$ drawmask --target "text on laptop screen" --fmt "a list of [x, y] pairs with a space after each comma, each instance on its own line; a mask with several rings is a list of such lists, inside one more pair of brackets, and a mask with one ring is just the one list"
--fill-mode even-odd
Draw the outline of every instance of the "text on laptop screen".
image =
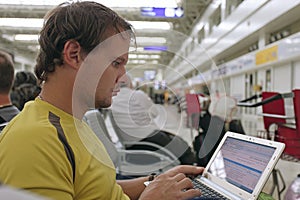
[[209, 168], [209, 172], [216, 176], [223, 179], [232, 184], [250, 193], [252, 193], [263, 172], [267, 166], [275, 151], [275, 148], [263, 145], [229, 137], [225, 141], [217, 155]]

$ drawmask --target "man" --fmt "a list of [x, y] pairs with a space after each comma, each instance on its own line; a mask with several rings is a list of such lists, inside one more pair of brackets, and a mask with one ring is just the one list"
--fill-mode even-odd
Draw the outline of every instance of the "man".
[[12, 56], [5, 52], [0, 50], [0, 102], [0, 131], [4, 128], [7, 123], [17, 114], [19, 113], [19, 111], [16, 107], [12, 105], [10, 98], [10, 93], [11, 89], [14, 79], [14, 66], [12, 58]]
[[[133, 34], [132, 27], [114, 12], [103, 5], [93, 2], [78, 2], [70, 4], [66, 3], [60, 5], [47, 14], [39, 39], [40, 49], [35, 70], [38, 79], [43, 82], [41, 94], [34, 102], [27, 103], [20, 114], [7, 126], [0, 138], [0, 180], [7, 184], [20, 188], [26, 189], [41, 195], [57, 200], [67, 200], [76, 199], [80, 200], [95, 199], [188, 199], [202, 194], [199, 190], [194, 189], [191, 180], [185, 176], [202, 174], [203, 168], [192, 166], [182, 166], [176, 167], [154, 178], [153, 175], [130, 180], [116, 181], [116, 174], [115, 169], [101, 142], [97, 139], [90, 128], [82, 120], [84, 113], [90, 108], [96, 108], [107, 107], [111, 105], [112, 98], [119, 90], [118, 84], [123, 81], [121, 77], [125, 74], [125, 67], [128, 57], [128, 50]], [[152, 181], [147, 188], [143, 183], [147, 180]]]
[[[119, 94], [113, 98], [113, 102], [111, 108], [113, 118], [117, 125], [123, 132], [118, 134], [118, 136], [123, 142], [134, 142], [138, 141], [154, 143], [171, 151], [175, 156], [179, 158], [181, 164], [192, 164], [196, 163], [196, 157], [187, 143], [180, 137], [165, 130], [163, 130], [167, 119], [163, 108], [159, 104], [154, 104], [147, 94], [140, 90], [134, 90], [129, 76], [127, 75], [128, 79], [125, 83], [120, 85], [121, 86]], [[157, 150], [156, 148], [139, 144], [128, 147], [128, 149], [138, 149]]]

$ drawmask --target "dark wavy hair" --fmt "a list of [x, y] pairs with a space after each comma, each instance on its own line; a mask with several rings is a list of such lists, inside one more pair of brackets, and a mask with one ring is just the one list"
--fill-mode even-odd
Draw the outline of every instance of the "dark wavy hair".
[[20, 71], [16, 73], [14, 82], [10, 95], [13, 106], [14, 105], [20, 110], [22, 110], [26, 102], [33, 100], [38, 96], [41, 90], [40, 86], [38, 84], [37, 80], [35, 76], [32, 72], [28, 71]]
[[3, 94], [7, 94], [9, 93], [13, 83], [14, 79], [14, 68], [13, 57], [8, 53], [2, 50], [0, 50], [0, 93]]
[[80, 2], [70, 3], [66, 2], [59, 5], [51, 11], [45, 16], [45, 21], [39, 37], [40, 50], [36, 60], [35, 73], [40, 82], [47, 80], [47, 74], [55, 71], [55, 67], [63, 65], [63, 56], [62, 54], [65, 43], [70, 40], [74, 40], [78, 42], [83, 50], [83, 52], [87, 54], [92, 51], [95, 47], [103, 41], [109, 36], [108, 31], [113, 31], [117, 33], [124, 31], [129, 31], [132, 39], [134, 38], [134, 32], [132, 26], [115, 12], [101, 4], [94, 2], [84, 1], [86, 2]]

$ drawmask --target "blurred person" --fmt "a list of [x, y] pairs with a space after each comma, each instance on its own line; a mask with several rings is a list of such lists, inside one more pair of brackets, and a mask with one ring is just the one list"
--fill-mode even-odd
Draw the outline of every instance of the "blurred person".
[[20, 110], [22, 110], [26, 102], [33, 100], [37, 97], [41, 90], [40, 86], [38, 84], [37, 80], [35, 76], [32, 72], [28, 71], [21, 71], [16, 73], [14, 82], [10, 96], [11, 96], [11, 100], [13, 105], [14, 105]]
[[[158, 176], [151, 175], [128, 180], [116, 181], [116, 171], [103, 145], [89, 127], [82, 119], [87, 110], [97, 108], [105, 108], [111, 105], [112, 97], [118, 93], [128, 58], [128, 53], [130, 42], [134, 37], [133, 29], [127, 22], [110, 9], [98, 3], [85, 1], [73, 3], [63, 3], [56, 7], [47, 14], [39, 38], [40, 49], [35, 68], [35, 73], [42, 85], [41, 93], [34, 101], [28, 102], [20, 113], [7, 126], [0, 137], [0, 179], [3, 183], [20, 188], [57, 200], [118, 199], [138, 199], [142, 200], [153, 199], [187, 199], [201, 195], [200, 191], [193, 188], [192, 181], [186, 175], [194, 176], [203, 173], [203, 168], [194, 166], [178, 166]], [[144, 182], [151, 181], [146, 188]]]
[[167, 89], [164, 91], [164, 102], [165, 104], [169, 104], [170, 97], [169, 92]]
[[201, 131], [199, 131], [193, 142], [194, 149], [196, 153], [197, 157], [197, 162], [199, 166], [206, 166], [226, 132], [230, 131], [242, 134], [246, 134], [245, 133], [240, 120], [235, 118], [237, 109], [236, 99], [226, 95], [220, 96], [220, 95], [215, 99], [206, 99], [202, 102], [200, 101], [202, 107], [204, 112], [201, 116], [199, 120], [199, 127]]
[[[113, 102], [111, 108], [113, 117], [116, 122], [118, 127], [125, 133], [121, 135], [123, 140], [131, 142], [138, 141], [154, 143], [164, 147], [171, 151], [174, 155], [178, 157], [181, 164], [192, 164], [196, 163], [195, 155], [187, 143], [180, 137], [163, 129], [166, 121], [166, 116], [164, 112], [164, 108], [160, 105], [154, 103], [147, 94], [140, 90], [134, 90], [130, 77], [127, 74], [127, 80], [120, 85], [120, 91], [118, 95], [113, 98]], [[157, 150], [156, 148], [138, 144], [130, 146], [126, 149], [138, 149]]]
[[13, 59], [11, 55], [6, 52], [0, 50], [0, 102], [0, 131], [4, 128], [7, 123], [16, 115], [19, 113], [19, 112], [18, 108], [13, 105], [12, 104], [10, 97], [10, 93], [14, 79], [14, 68]]

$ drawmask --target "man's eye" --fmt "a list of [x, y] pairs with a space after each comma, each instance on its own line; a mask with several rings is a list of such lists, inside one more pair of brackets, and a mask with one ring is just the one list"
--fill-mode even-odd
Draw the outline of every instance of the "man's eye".
[[116, 67], [120, 65], [120, 62], [116, 61], [114, 61], [113, 60], [112, 65]]

